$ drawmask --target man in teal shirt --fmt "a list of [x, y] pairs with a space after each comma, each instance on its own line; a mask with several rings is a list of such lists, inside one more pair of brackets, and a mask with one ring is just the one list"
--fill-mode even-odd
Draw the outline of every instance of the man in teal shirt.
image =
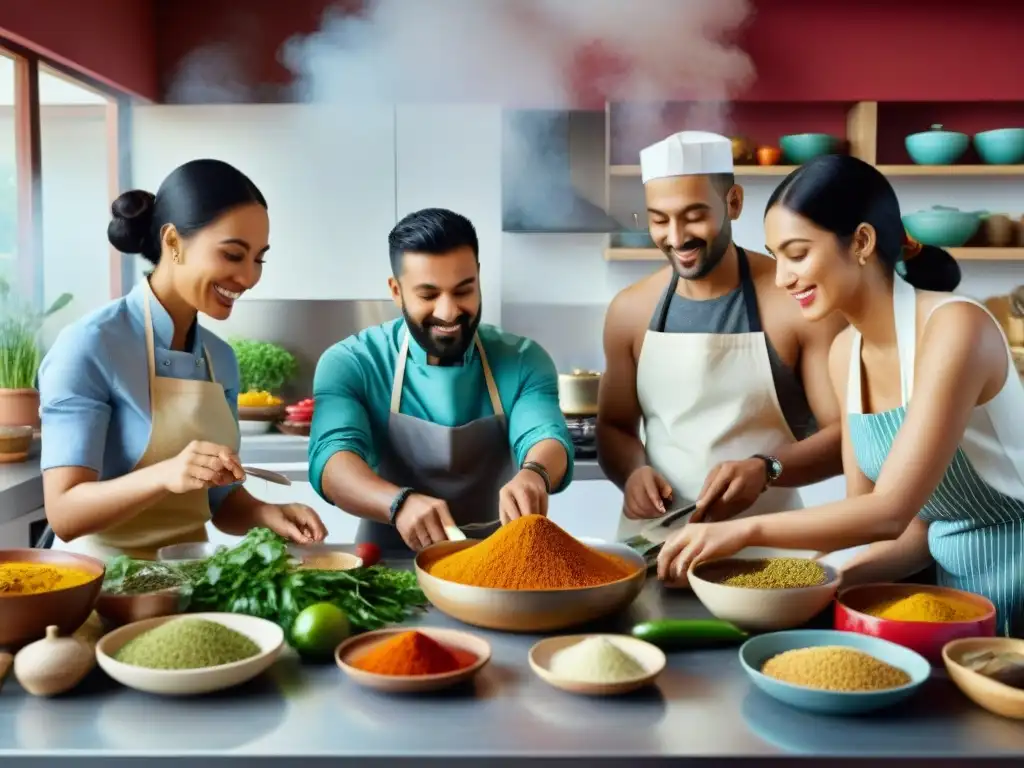
[[332, 346], [320, 359], [314, 377], [315, 406], [309, 445], [309, 480], [322, 498], [363, 519], [357, 540], [377, 543], [385, 552], [406, 553], [458, 535], [455, 526], [471, 537], [482, 538], [512, 519], [531, 514], [546, 514], [548, 495], [566, 488], [572, 477], [573, 447], [558, 401], [557, 372], [549, 355], [537, 343], [481, 323], [478, 238], [467, 218], [445, 209], [427, 209], [407, 215], [389, 234], [392, 273], [388, 287], [404, 318], [367, 329]]

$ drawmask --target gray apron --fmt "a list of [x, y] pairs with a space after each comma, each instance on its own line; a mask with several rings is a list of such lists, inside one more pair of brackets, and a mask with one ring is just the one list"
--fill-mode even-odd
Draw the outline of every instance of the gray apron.
[[[400, 487], [411, 487], [417, 493], [445, 500], [456, 525], [491, 524], [465, 531], [469, 538], [486, 538], [500, 526], [499, 491], [515, 474], [516, 466], [509, 442], [505, 415], [484, 349], [478, 337], [474, 337], [494, 415], [477, 419], [459, 427], [448, 427], [399, 413], [410, 338], [406, 332], [397, 361], [389, 416], [387, 445], [381, 449], [378, 476]], [[412, 553], [393, 526], [364, 519], [358, 528], [357, 541], [377, 543], [385, 556], [408, 556]]]

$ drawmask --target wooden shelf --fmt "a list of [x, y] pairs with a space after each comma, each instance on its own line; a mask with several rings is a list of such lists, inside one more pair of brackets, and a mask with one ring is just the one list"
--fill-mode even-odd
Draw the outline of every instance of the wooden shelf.
[[[951, 255], [958, 260], [965, 261], [1024, 261], [1024, 247], [1014, 248], [976, 247], [978, 248], [952, 248], [948, 249]], [[657, 248], [607, 248], [604, 253], [605, 261], [634, 262], [651, 262], [664, 260], [666, 256]]]
[[[759, 166], [755, 165], [737, 165], [734, 170], [735, 176], [786, 176], [798, 167], [793, 165]], [[609, 169], [610, 176], [623, 177], [641, 177], [641, 165], [611, 165]]]
[[[877, 166], [887, 177], [918, 177], [922, 176], [935, 177], [1005, 177], [1024, 176], [1024, 164], [1020, 165], [953, 165], [939, 166], [917, 165], [883, 165]], [[790, 165], [769, 166], [737, 165], [734, 172], [737, 177], [763, 176], [776, 177], [786, 176], [798, 167]], [[614, 165], [609, 167], [609, 174], [614, 177], [641, 177], [641, 169], [639, 165]]]

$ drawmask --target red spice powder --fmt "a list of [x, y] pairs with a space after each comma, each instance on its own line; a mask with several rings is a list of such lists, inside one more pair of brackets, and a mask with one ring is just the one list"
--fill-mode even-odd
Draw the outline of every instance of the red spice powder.
[[468, 667], [477, 661], [476, 655], [463, 650], [448, 648], [424, 634], [416, 631], [408, 631], [394, 636], [374, 646], [350, 662], [352, 666], [371, 673], [396, 676], [416, 676], [449, 673]]

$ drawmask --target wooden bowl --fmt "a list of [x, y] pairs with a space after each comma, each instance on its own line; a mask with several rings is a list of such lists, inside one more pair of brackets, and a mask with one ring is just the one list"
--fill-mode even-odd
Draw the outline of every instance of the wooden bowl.
[[195, 613], [188, 617], [218, 622], [252, 639], [260, 648], [260, 653], [252, 658], [213, 667], [188, 670], [174, 670], [152, 669], [126, 664], [116, 660], [113, 655], [128, 641], [179, 616], [163, 616], [129, 624], [105, 635], [96, 646], [97, 663], [111, 678], [125, 686], [148, 693], [168, 695], [191, 695], [215, 692], [245, 683], [259, 675], [273, 664], [284, 646], [284, 632], [278, 625], [266, 620], [241, 614], [225, 613]]
[[185, 604], [180, 587], [173, 587], [166, 589], [143, 593], [126, 595], [100, 592], [95, 607], [96, 612], [106, 621], [116, 625], [124, 625], [153, 618], [176, 615], [184, 612]]
[[[996, 612], [994, 605], [984, 597], [953, 589], [927, 585], [902, 584], [868, 584], [851, 587], [839, 593], [835, 607], [835, 626], [837, 630], [854, 632], [884, 639], [914, 650], [936, 665], [943, 664], [943, 647], [953, 640], [971, 637], [991, 637], [995, 634]], [[918, 592], [922, 592], [975, 605], [984, 612], [978, 618], [966, 621], [948, 622], [928, 622], [898, 621], [879, 618], [865, 612], [870, 607], [889, 600], [903, 598]]]
[[38, 563], [79, 568], [93, 575], [91, 580], [75, 587], [30, 595], [0, 593], [0, 647], [15, 649], [45, 636], [47, 625], [57, 625], [61, 636], [70, 635], [82, 625], [91, 614], [102, 585], [106, 567], [101, 561], [92, 557], [54, 550], [53, 549], [0, 549], [0, 563]]
[[311, 426], [311, 422], [298, 422], [284, 421], [276, 424], [278, 430], [282, 433], [288, 435], [309, 437]]
[[[650, 685], [665, 668], [667, 661], [664, 652], [650, 643], [630, 636], [605, 634], [591, 635], [554, 636], [540, 641], [529, 650], [529, 664], [534, 673], [548, 684], [571, 693], [600, 696], [617, 695], [628, 693]], [[599, 683], [561, 678], [550, 672], [551, 659], [556, 652], [592, 637], [602, 637], [636, 659], [646, 672], [642, 676], [612, 683]]]
[[827, 574], [827, 580], [824, 584], [807, 587], [776, 589], [762, 589], [731, 586], [716, 582], [715, 577], [739, 562], [758, 558], [740, 558], [732, 557], [691, 565], [688, 575], [689, 586], [704, 605], [715, 617], [730, 622], [747, 631], [769, 631], [789, 629], [802, 625], [826, 608], [837, 592], [840, 581], [839, 573], [829, 565], [818, 561]]
[[14, 463], [27, 460], [34, 437], [34, 429], [30, 426], [0, 426], [0, 463]]
[[637, 569], [632, 575], [614, 582], [594, 587], [544, 590], [518, 590], [477, 587], [442, 580], [430, 575], [426, 570], [436, 559], [474, 545], [479, 542], [468, 539], [463, 541], [451, 541], [435, 544], [419, 552], [415, 560], [415, 569], [420, 587], [431, 604], [449, 616], [470, 625], [511, 632], [549, 632], [593, 621], [622, 610], [632, 603], [642, 590], [647, 570], [643, 558], [627, 546], [612, 544], [589, 544], [593, 549], [618, 556], [635, 565]]
[[434, 691], [451, 687], [471, 679], [488, 663], [491, 657], [491, 647], [487, 641], [473, 634], [457, 630], [437, 628], [415, 627], [416, 631], [449, 648], [473, 654], [478, 659], [472, 665], [452, 672], [432, 675], [406, 676], [384, 675], [368, 672], [351, 665], [352, 661], [378, 644], [398, 634], [406, 632], [411, 628], [389, 628], [358, 635], [350, 638], [339, 645], [335, 653], [336, 664], [347, 676], [359, 685], [390, 693], [413, 693]]
[[1024, 640], [1009, 638], [967, 638], [955, 640], [948, 643], [942, 648], [942, 657], [949, 676], [957, 687], [969, 698], [983, 708], [995, 714], [1012, 719], [1024, 720], [1024, 690], [1007, 685], [963, 666], [960, 661], [965, 654], [976, 651], [1013, 652], [1024, 654]]
[[273, 422], [283, 420], [285, 413], [285, 407], [283, 403], [275, 406], [250, 407], [242, 406], [238, 407], [239, 420], [252, 421], [260, 421]]
[[351, 553], [333, 551], [319, 553], [311, 552], [304, 555], [301, 560], [300, 569], [325, 570], [352, 570], [363, 566], [363, 559]]

